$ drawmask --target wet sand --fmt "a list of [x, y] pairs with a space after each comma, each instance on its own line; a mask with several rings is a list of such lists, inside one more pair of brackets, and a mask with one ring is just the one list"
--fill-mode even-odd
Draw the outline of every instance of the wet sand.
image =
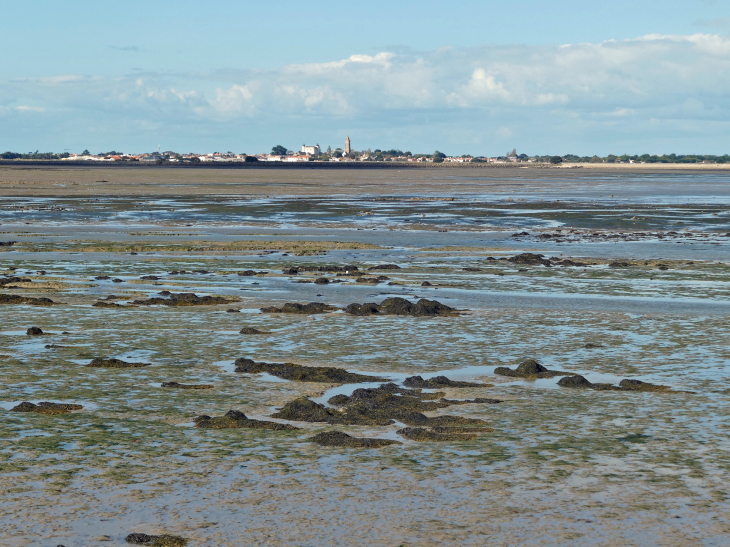
[[[0, 287], [0, 295], [53, 299], [49, 306], [0, 303], [0, 522], [3, 546], [123, 544], [130, 531], [188, 537], [190, 546], [279, 545], [692, 545], [721, 546], [730, 542], [727, 461], [730, 258], [730, 198], [726, 173], [562, 170], [250, 171], [0, 169], [0, 243]], [[485, 386], [442, 389], [447, 400], [500, 399], [500, 404], [461, 404], [425, 413], [485, 420], [494, 431], [460, 442], [412, 441], [396, 433], [404, 424], [344, 426], [271, 418], [284, 404], [304, 395], [323, 405], [333, 396], [376, 385], [289, 382], [267, 374], [236, 374], [234, 360], [244, 357], [266, 362], [333, 367], [389, 379], [399, 385], [409, 376], [440, 376]], [[548, 368], [615, 385], [626, 377], [671, 387], [669, 392], [600, 391], [561, 388], [555, 379], [523, 379], [495, 375], [496, 366], [513, 366], [532, 357]], [[341, 310], [350, 303], [380, 302], [390, 297], [435, 299], [462, 312], [448, 317], [354, 316]], [[299, 431], [195, 428], [196, 415], [221, 416], [233, 408], [253, 419], [293, 424]], [[324, 447], [306, 441], [315, 434], [336, 429], [356, 437], [398, 440], [403, 444], [374, 449]], [[225, 297], [226, 304], [175, 306], [133, 304], [168, 292]], [[83, 409], [60, 415], [9, 412], [20, 401], [82, 404]], [[315, 301], [338, 309], [315, 315], [262, 313], [259, 308]], [[96, 356], [151, 364], [140, 368], [89, 368]], [[162, 388], [169, 381], [215, 386], [198, 390]], [[541, 254], [548, 263], [509, 260], [525, 253]], [[357, 266], [358, 275], [326, 267]], [[26, 335], [30, 326], [41, 327], [43, 336]], [[240, 334], [245, 326], [266, 334]], [[368, 269], [394, 263], [399, 269]]]

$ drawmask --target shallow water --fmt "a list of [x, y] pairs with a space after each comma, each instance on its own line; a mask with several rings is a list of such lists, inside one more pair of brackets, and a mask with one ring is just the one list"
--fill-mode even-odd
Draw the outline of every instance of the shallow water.
[[[104, 197], [0, 197], [0, 241], [19, 241], [14, 247], [0, 247], [0, 271], [29, 278], [31, 283], [0, 289], [0, 294], [49, 297], [59, 304], [49, 307], [0, 303], [0, 467], [0, 519], [9, 545], [100, 544], [104, 534], [119, 542], [131, 531], [179, 534], [192, 539], [190, 545], [591, 545], [726, 545], [730, 540], [727, 491], [730, 358], [727, 319], [730, 309], [730, 187], [725, 173], [641, 175], [582, 174], [563, 181], [533, 173], [497, 180], [449, 173], [438, 192], [346, 195], [341, 189], [326, 197], [289, 196], [245, 199], [232, 195]], [[486, 419], [495, 430], [472, 441], [444, 443], [407, 441], [395, 432], [404, 424], [376, 427], [296, 423], [300, 431], [200, 430], [191, 421], [198, 415], [220, 416], [232, 408], [262, 420], [291, 400], [304, 395], [324, 404], [331, 396], [378, 384], [341, 385], [290, 382], [265, 374], [234, 373], [239, 356], [267, 362], [340, 367], [401, 382], [411, 375], [483, 382], [485, 387], [444, 389], [447, 399], [497, 398], [503, 403], [453, 406], [432, 414]], [[391, 296], [434, 299], [464, 311], [455, 317], [352, 317], [341, 311], [312, 316], [260, 313], [260, 307], [315, 300], [342, 307], [353, 302], [379, 302]], [[556, 379], [523, 380], [494, 375], [495, 366], [513, 366], [531, 357], [549, 368], [581, 374], [591, 381], [616, 384], [625, 377], [671, 386], [671, 393], [599, 392], [559, 388]], [[305, 440], [314, 433], [334, 429], [360, 436], [401, 440], [404, 444], [375, 450], [321, 448]], [[216, 306], [138, 307], [130, 303], [164, 290], [236, 297], [238, 302]], [[354, 277], [321, 274], [338, 283], [313, 284], [319, 273], [282, 274], [290, 266], [355, 264], [364, 272], [391, 278], [379, 284], [356, 283]], [[83, 403], [84, 410], [58, 417], [4, 412], [22, 400]], [[590, 263], [588, 267], [526, 266], [496, 259], [530, 251]], [[95, 356], [152, 363], [140, 369], [93, 369], [85, 367]], [[166, 381], [213, 384], [209, 390], [159, 390]], [[91, 305], [110, 295], [122, 308], [98, 308]], [[31, 325], [54, 334], [37, 339], [24, 334]], [[398, 263], [399, 270], [366, 271], [381, 263]], [[633, 261], [630, 268], [608, 267], [612, 260]], [[261, 335], [239, 335], [243, 326], [267, 332]], [[267, 272], [254, 277], [236, 275], [246, 269]], [[101, 274], [124, 282], [93, 279]]]

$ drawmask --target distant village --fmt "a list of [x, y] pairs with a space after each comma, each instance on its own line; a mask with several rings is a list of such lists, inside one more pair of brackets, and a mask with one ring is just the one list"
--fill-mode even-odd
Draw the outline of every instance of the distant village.
[[300, 150], [294, 151], [280, 145], [274, 146], [270, 153], [249, 154], [228, 152], [201, 153], [180, 153], [173, 151], [166, 151], [141, 154], [124, 154], [113, 151], [109, 153], [94, 155], [85, 151], [80, 154], [65, 154], [58, 158], [67, 161], [136, 161], [145, 163], [180, 162], [196, 163], [201, 162], [285, 162], [289, 163], [302, 162], [364, 162], [369, 161], [459, 163], [472, 162], [501, 163], [525, 161], [536, 162], [539, 158], [530, 158], [525, 155], [519, 155], [514, 151], [502, 157], [476, 157], [469, 155], [449, 156], [438, 151], [431, 154], [415, 154], [394, 149], [388, 150], [372, 150], [354, 151], [348, 135], [343, 148], [332, 149], [329, 145], [324, 151], [319, 144], [311, 145], [303, 144]]
[[252, 154], [228, 152], [198, 153], [180, 153], [173, 151], [161, 151], [139, 154], [127, 154], [115, 151], [93, 154], [86, 150], [79, 154], [66, 152], [61, 154], [33, 152], [25, 153], [5, 152], [0, 154], [0, 160], [40, 160], [104, 162], [135, 162], [151, 164], [166, 164], [185, 163], [192, 164], [217, 162], [228, 163], [278, 162], [289, 163], [314, 162], [388, 162], [423, 163], [444, 163], [459, 164], [468, 163], [501, 164], [524, 163], [532, 164], [595, 163], [730, 163], [730, 155], [670, 154], [658, 155], [637, 155], [579, 156], [571, 154], [560, 156], [529, 156], [525, 154], [518, 154], [516, 148], [504, 155], [494, 157], [465, 155], [457, 156], [448, 155], [439, 151], [429, 154], [406, 152], [397, 149], [383, 150], [353, 150], [349, 136], [345, 138], [344, 147], [322, 149], [319, 144], [311, 145], [303, 144], [297, 152], [280, 145], [274, 146], [269, 153]]

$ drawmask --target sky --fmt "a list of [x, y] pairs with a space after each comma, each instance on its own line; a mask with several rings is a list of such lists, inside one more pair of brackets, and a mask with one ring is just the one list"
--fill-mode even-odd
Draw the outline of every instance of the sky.
[[415, 153], [502, 155], [516, 147], [518, 153], [583, 155], [689, 153], [730, 154], [730, 0], [687, 0], [586, 2], [574, 0], [452, 1], [293, 2], [189, 1], [41, 1], [3, 3], [0, 26], [0, 151], [141, 152], [156, 150], [252, 153], [266, 152], [279, 143], [295, 151], [304, 143], [341, 148], [348, 134], [355, 150], [394, 148]]

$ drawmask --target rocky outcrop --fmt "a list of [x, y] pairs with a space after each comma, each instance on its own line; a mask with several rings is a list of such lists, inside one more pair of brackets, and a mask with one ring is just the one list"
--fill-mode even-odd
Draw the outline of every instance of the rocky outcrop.
[[37, 405], [29, 402], [23, 402], [9, 410], [12, 412], [31, 412], [48, 415], [54, 415], [63, 414], [82, 409], [82, 405], [76, 404], [70, 404], [47, 402], [40, 402]]
[[11, 294], [0, 294], [0, 304], [23, 304], [39, 306], [51, 306], [57, 303], [46, 297], [35, 298]]
[[170, 388], [192, 390], [211, 389], [215, 386], [204, 384], [183, 384], [179, 383], [172, 381], [174, 382], [163, 382], [160, 387], [166, 388]]
[[532, 379], [545, 378], [552, 378], [558, 376], [570, 376], [574, 373], [550, 370], [543, 366], [533, 359], [529, 359], [522, 362], [515, 370], [505, 367], [497, 367], [494, 372], [499, 375], [511, 377]]
[[403, 385], [410, 388], [417, 388], [436, 389], [446, 387], [462, 388], [473, 387], [489, 387], [488, 385], [470, 382], [453, 381], [444, 376], [438, 376], [425, 380], [420, 376], [415, 376], [404, 379]]
[[134, 532], [127, 535], [125, 539], [127, 543], [143, 545], [150, 547], [183, 547], [189, 543], [187, 539], [182, 537], [168, 534], [158, 535], [150, 535], [138, 532]]
[[540, 254], [528, 253], [524, 253], [508, 258], [507, 260], [515, 264], [524, 265], [542, 265], [548, 267], [550, 267], [552, 264], [550, 260], [544, 258], [544, 255]]
[[345, 312], [351, 315], [361, 316], [374, 315], [396, 315], [420, 317], [445, 316], [450, 316], [457, 315], [459, 311], [435, 300], [421, 299], [415, 304], [403, 298], [397, 297], [393, 297], [385, 300], [379, 304], [373, 303], [366, 303], [362, 304], [354, 303], [349, 305], [345, 308]]
[[150, 363], [132, 362], [126, 362], [122, 360], [114, 358], [109, 359], [95, 358], [86, 366], [93, 368], [140, 368], [150, 366]]
[[223, 416], [213, 417], [202, 415], [194, 418], [195, 426], [200, 428], [215, 429], [261, 429], [281, 431], [284, 430], [297, 430], [297, 427], [291, 425], [275, 422], [250, 419], [240, 411], [231, 410]]
[[160, 293], [163, 297], [156, 297], [140, 300], [135, 300], [131, 303], [138, 306], [149, 306], [158, 305], [176, 307], [206, 305], [211, 305], [228, 304], [240, 301], [240, 299], [235, 297], [211, 296], [198, 296], [194, 293], [171, 293], [167, 290]]
[[314, 314], [319, 314], [337, 310], [337, 307], [317, 302], [311, 302], [307, 304], [293, 303], [286, 303], [281, 308], [273, 307], [275, 306], [261, 308], [261, 312], [266, 313], [283, 313], [309, 315]]
[[559, 386], [567, 388], [590, 389], [601, 391], [619, 391], [642, 392], [666, 392], [671, 391], [671, 387], [640, 381], [641, 380], [624, 379], [620, 381], [618, 386], [605, 383], [593, 383], [589, 381], [584, 377], [580, 375], [576, 375], [563, 378], [558, 382]]
[[352, 437], [343, 432], [337, 431], [320, 433], [306, 440], [322, 446], [335, 447], [362, 448], [378, 448], [386, 446], [403, 444], [401, 442], [393, 440], [373, 438], [364, 438]]
[[235, 372], [252, 374], [267, 373], [280, 378], [292, 381], [334, 383], [357, 383], [386, 381], [382, 378], [354, 373], [335, 367], [314, 367], [304, 366], [292, 363], [273, 363], [257, 362], [247, 358], [240, 358], [235, 361]]

